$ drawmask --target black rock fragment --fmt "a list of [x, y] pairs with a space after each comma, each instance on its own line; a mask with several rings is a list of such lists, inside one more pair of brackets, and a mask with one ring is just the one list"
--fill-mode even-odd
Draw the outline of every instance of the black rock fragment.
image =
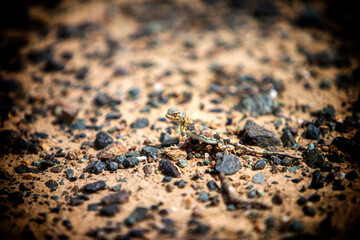
[[272, 200], [273, 204], [277, 205], [281, 205], [283, 203], [283, 199], [281, 195], [280, 196], [280, 192], [276, 192], [276, 193], [272, 198]]
[[84, 172], [96, 173], [97, 174], [101, 173], [105, 167], [105, 163], [100, 161], [94, 160], [96, 161], [92, 161], [84, 170]]
[[96, 138], [94, 144], [94, 146], [98, 149], [102, 149], [109, 145], [109, 144], [113, 143], [113, 139], [106, 133], [102, 131], [101, 130], [98, 134], [97, 132]]
[[102, 107], [108, 105], [108, 106], [121, 104], [121, 102], [120, 100], [116, 100], [111, 97], [108, 95], [104, 93], [98, 93], [94, 99], [94, 104], [99, 107]]
[[345, 175], [345, 178], [349, 180], [349, 181], [353, 181], [358, 178], [358, 175], [356, 171], [354, 170], [351, 171]]
[[334, 190], [341, 191], [345, 190], [345, 186], [343, 185], [342, 184], [342, 180], [341, 180], [337, 179], [339, 180], [334, 180], [332, 185], [332, 189]]
[[210, 226], [200, 222], [194, 219], [190, 219], [188, 223], [188, 232], [189, 234], [200, 235], [206, 235], [209, 230], [210, 230]]
[[321, 197], [318, 193], [315, 193], [309, 197], [309, 201], [314, 202], [316, 202], [320, 201]]
[[139, 159], [136, 157], [127, 157], [122, 163], [122, 164], [124, 167], [125, 168], [131, 168], [136, 167], [139, 163]]
[[296, 143], [294, 138], [289, 128], [285, 128], [283, 131], [283, 133], [281, 137], [281, 141], [282, 141], [284, 147], [293, 147], [295, 144]]
[[165, 176], [177, 177], [181, 177], [181, 176], [177, 169], [170, 160], [165, 160], [160, 164], [159, 169]]
[[211, 180], [207, 182], [207, 186], [210, 192], [211, 191], [218, 191], [220, 190], [218, 186], [215, 181]]
[[64, 70], [65, 68], [65, 64], [62, 63], [57, 61], [52, 58], [48, 58], [50, 59], [47, 59], [44, 66], [43, 71], [47, 72], [60, 71]]
[[14, 205], [14, 207], [18, 206], [19, 204], [23, 204], [24, 202], [24, 194], [20, 191], [14, 191], [16, 192], [12, 192], [8, 194], [7, 200], [10, 202]]
[[55, 180], [50, 180], [45, 183], [46, 187], [50, 188], [51, 191], [56, 191], [59, 185], [58, 184]]
[[14, 168], [14, 170], [15, 172], [20, 174], [27, 173], [37, 173], [40, 171], [36, 168], [31, 168], [25, 165], [26, 164], [22, 164]]
[[304, 214], [308, 216], [313, 217], [315, 216], [315, 212], [316, 213], [314, 208], [308, 206], [304, 206], [303, 209]]
[[116, 204], [112, 204], [114, 205], [109, 205], [103, 206], [100, 210], [100, 215], [110, 217], [115, 216], [116, 214], [119, 210], [119, 206]]
[[247, 120], [243, 131], [241, 135], [241, 137], [244, 141], [246, 143], [264, 148], [270, 146], [279, 146], [280, 144], [280, 140], [275, 133], [264, 128], [258, 125], [258, 124], [251, 120]]
[[304, 158], [307, 165], [312, 168], [320, 168], [323, 166], [324, 162], [324, 157], [322, 154], [321, 150], [317, 149], [313, 149], [311, 150], [305, 150], [302, 154]]
[[320, 170], [315, 170], [317, 171], [314, 171], [312, 175], [312, 179], [311, 183], [309, 187], [314, 189], [318, 189], [323, 187], [324, 185], [321, 178], [321, 174]]
[[84, 199], [83, 199], [79, 196], [73, 196], [71, 197], [70, 198], [70, 199], [68, 203], [70, 206], [78, 206], [83, 204], [84, 203]]
[[85, 185], [83, 189], [85, 193], [86, 192], [89, 193], [94, 193], [100, 190], [102, 190], [106, 188], [106, 184], [105, 181], [99, 180], [99, 181]]
[[306, 137], [306, 138], [311, 139], [318, 140], [320, 137], [320, 130], [313, 124], [309, 124], [307, 128]]
[[1, 131], [0, 132], [0, 154], [2, 153], [6, 153], [10, 152], [15, 154], [22, 153], [27, 149], [29, 144], [22, 138], [22, 134], [14, 130], [3, 130]]
[[216, 162], [215, 169], [219, 172], [223, 173], [224, 174], [231, 175], [237, 172], [242, 166], [240, 161], [239, 158], [233, 155], [229, 154], [225, 152], [221, 152], [216, 154]]
[[89, 68], [85, 66], [81, 68], [76, 72], [75, 77], [79, 80], [84, 80], [89, 70]]
[[330, 183], [334, 181], [335, 179], [335, 174], [333, 172], [329, 172], [325, 179], [325, 182]]

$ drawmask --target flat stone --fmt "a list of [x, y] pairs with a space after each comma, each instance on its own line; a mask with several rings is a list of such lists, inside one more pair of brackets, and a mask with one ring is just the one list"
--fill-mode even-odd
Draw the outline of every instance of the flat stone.
[[247, 143], [251, 145], [255, 145], [264, 148], [270, 146], [278, 146], [281, 144], [280, 140], [275, 133], [264, 128], [259, 125], [253, 121], [251, 120], [247, 120], [244, 129], [243, 133], [241, 134], [241, 138]]
[[101, 130], [98, 134], [97, 132], [96, 138], [94, 144], [94, 146], [98, 149], [102, 149], [109, 145], [109, 144], [113, 143], [113, 139], [106, 133], [102, 131]]
[[273, 155], [271, 156], [270, 157], [270, 161], [275, 165], [280, 165], [281, 163], [281, 159], [278, 157]]
[[264, 183], [266, 179], [266, 178], [262, 173], [259, 173], [255, 174], [252, 180], [254, 183]]
[[99, 180], [101, 181], [93, 182], [95, 183], [90, 183], [84, 186], [83, 190], [86, 192], [90, 193], [94, 193], [100, 190], [102, 190], [106, 188], [106, 184], [105, 181]]
[[113, 205], [109, 205], [103, 206], [100, 210], [100, 215], [110, 217], [115, 216], [116, 214], [119, 210], [119, 209], [118, 205], [114, 204]]
[[149, 208], [143, 207], [136, 207], [136, 208], [126, 220], [127, 221], [125, 221], [127, 225], [131, 225], [135, 224], [135, 223], [143, 220], [147, 217], [148, 209]]
[[141, 118], [139, 119], [138, 119], [129, 126], [133, 129], [141, 129], [149, 126], [149, 120], [146, 118]]
[[171, 161], [169, 160], [165, 160], [160, 164], [159, 168], [162, 173], [166, 176], [177, 177], [181, 177], [180, 173], [178, 171]]
[[237, 172], [242, 166], [240, 161], [238, 157], [235, 156], [224, 152], [219, 152], [221, 153], [217, 153], [216, 158], [216, 162], [215, 169], [219, 172], [223, 173], [224, 174], [231, 175]]
[[179, 144], [180, 140], [179, 142], [179, 137], [171, 137], [168, 135], [166, 135], [161, 142], [162, 147], [168, 147]]
[[97, 174], [101, 173], [105, 167], [105, 163], [100, 161], [94, 160], [96, 161], [92, 161], [84, 170], [84, 172], [96, 173]]
[[128, 191], [122, 190], [116, 193], [112, 194], [106, 196], [101, 199], [101, 204], [106, 205], [117, 204], [121, 204], [125, 203], [129, 201], [129, 195]]
[[70, 199], [68, 203], [70, 206], [78, 206], [83, 204], [84, 202], [84, 200], [79, 196], [74, 196], [70, 197]]
[[107, 114], [106, 117], [107, 120], [115, 120], [120, 119], [122, 115], [120, 114], [122, 113], [116, 112], [111, 112]]
[[115, 160], [117, 156], [125, 154], [127, 150], [126, 149], [126, 148], [123, 144], [119, 142], [115, 142], [105, 147], [103, 151], [102, 151], [97, 154], [97, 158], [103, 161]]
[[158, 159], [159, 151], [159, 149], [155, 147], [151, 146], [146, 146], [144, 147], [143, 147], [141, 151], [145, 156], [153, 158], [154, 160]]

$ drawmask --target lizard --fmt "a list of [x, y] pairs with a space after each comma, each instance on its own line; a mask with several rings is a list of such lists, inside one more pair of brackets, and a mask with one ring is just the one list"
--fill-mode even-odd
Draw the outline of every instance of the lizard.
[[213, 145], [217, 144], [220, 149], [225, 149], [225, 150], [238, 148], [242, 150], [245, 154], [254, 155], [271, 156], [271, 155], [301, 159], [301, 158], [284, 153], [274, 152], [266, 152], [258, 151], [251, 149], [228, 138], [223, 137], [218, 133], [214, 130], [207, 127], [201, 125], [195, 121], [187, 117], [185, 113], [180, 110], [176, 108], [169, 108], [165, 116], [166, 118], [179, 124], [180, 128], [179, 144], [173, 148], [181, 148], [189, 137], [193, 138], [205, 143]]

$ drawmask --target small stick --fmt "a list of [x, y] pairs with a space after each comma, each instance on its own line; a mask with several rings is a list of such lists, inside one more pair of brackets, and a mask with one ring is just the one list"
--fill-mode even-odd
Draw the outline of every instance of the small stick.
[[241, 209], [245, 209], [250, 208], [266, 210], [267, 209], [271, 209], [271, 206], [263, 202], [254, 200], [250, 200], [245, 198], [241, 198], [235, 195], [233, 188], [228, 182], [226, 178], [222, 173], [218, 173], [221, 183], [221, 188], [224, 199], [227, 204], [233, 204], [236, 208]]

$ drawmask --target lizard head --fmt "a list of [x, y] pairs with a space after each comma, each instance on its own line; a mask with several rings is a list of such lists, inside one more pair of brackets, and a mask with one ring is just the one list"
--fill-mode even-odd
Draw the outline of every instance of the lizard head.
[[172, 121], [174, 121], [181, 124], [182, 123], [186, 120], [186, 116], [183, 112], [178, 109], [174, 108], [169, 108], [165, 116], [168, 119]]

